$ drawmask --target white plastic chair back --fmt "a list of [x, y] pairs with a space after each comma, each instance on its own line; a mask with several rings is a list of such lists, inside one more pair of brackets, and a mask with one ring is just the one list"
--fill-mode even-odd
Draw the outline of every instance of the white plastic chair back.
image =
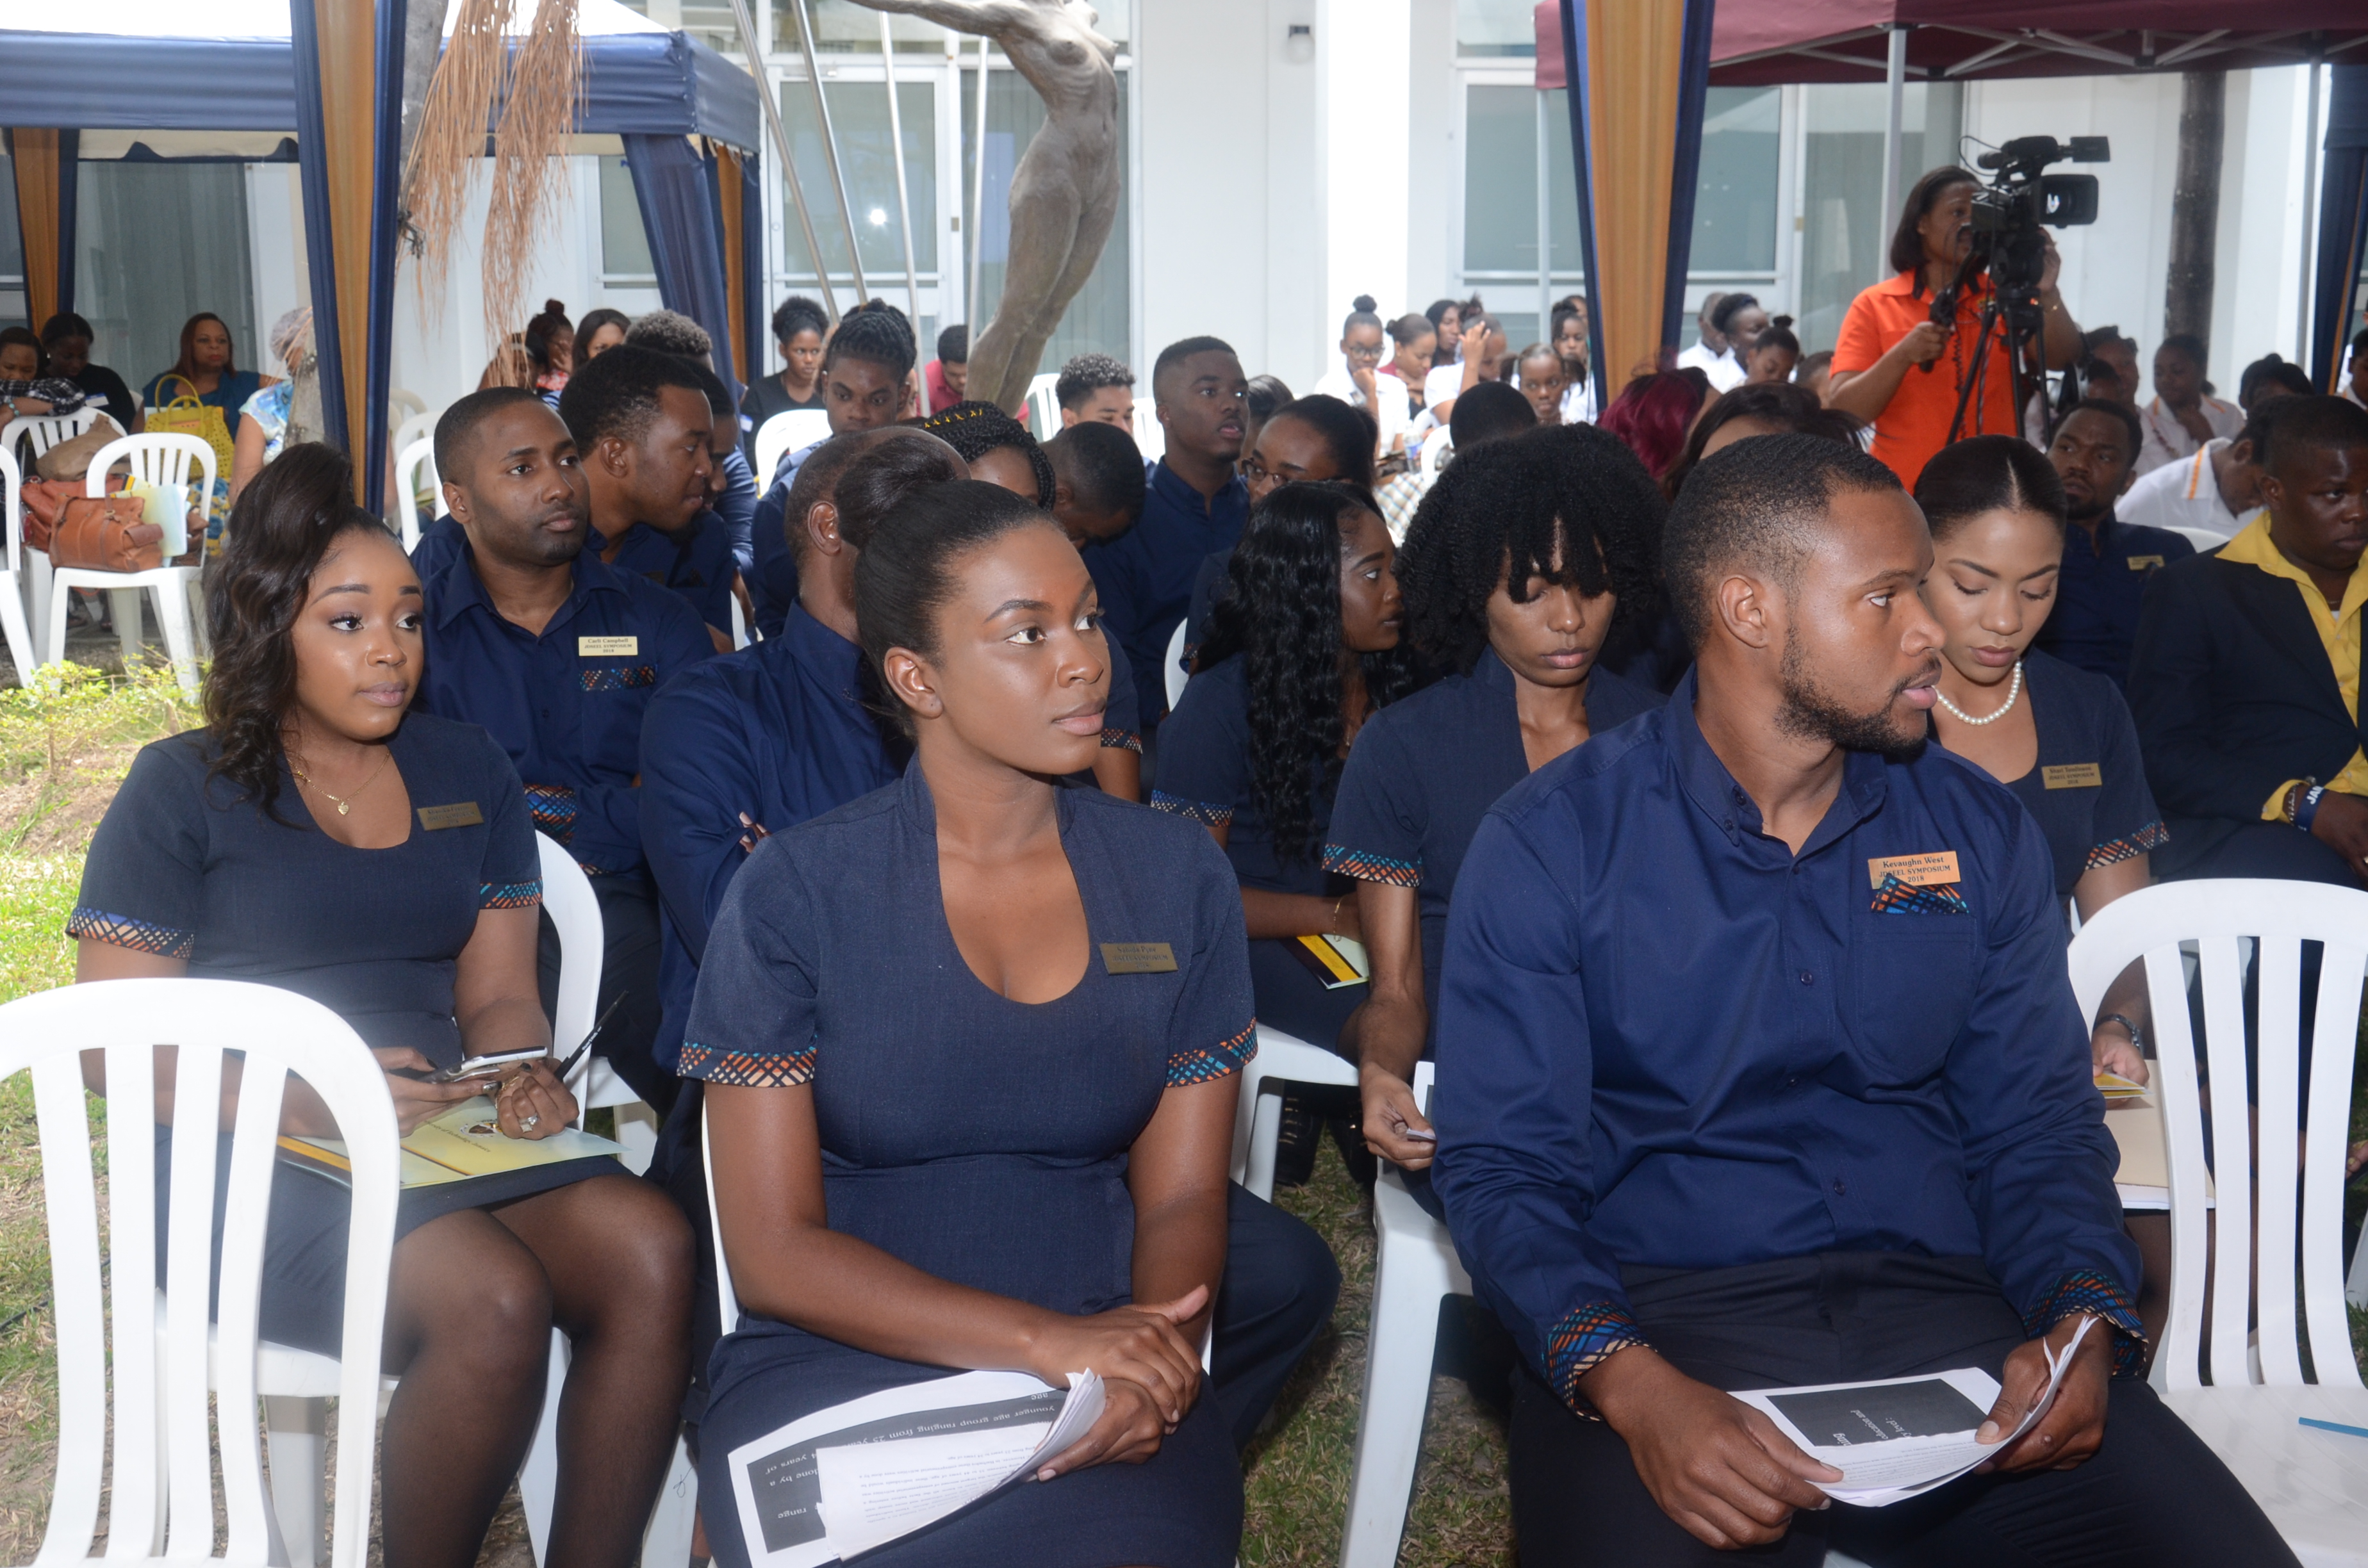
[[403, 388], [390, 388], [388, 395], [390, 408], [399, 411], [404, 416], [423, 415], [427, 411], [426, 402], [420, 395]]
[[11, 574], [10, 591], [15, 592], [14, 574], [21, 570], [23, 560], [22, 470], [15, 455], [14, 442], [0, 443], [0, 483], [6, 486], [5, 501], [0, 501], [0, 507], [5, 507], [5, 559], [0, 559], [0, 569]]
[[1178, 704], [1190, 676], [1181, 665], [1188, 623], [1179, 620], [1168, 642], [1163, 658], [1162, 674], [1168, 706], [1171, 710]]
[[[574, 1051], [595, 1022], [604, 960], [604, 927], [600, 910], [587, 877], [564, 847], [539, 831], [536, 835], [541, 865], [543, 913], [551, 919], [558, 936], [562, 958], [552, 1028], [555, 1051], [563, 1058]], [[587, 1096], [581, 1091], [595, 1059], [588, 1054], [575, 1068], [568, 1082], [582, 1107]]]
[[716, 1206], [710, 1127], [702, 1107], [701, 1120], [701, 1142], [703, 1169], [717, 1278], [722, 1332], [728, 1335], [736, 1330], [740, 1311], [725, 1252]]
[[431, 517], [440, 517], [448, 511], [441, 490], [440, 477], [436, 464], [433, 439], [422, 437], [399, 449], [395, 465], [397, 523], [406, 552], [416, 547], [420, 533], [417, 499], [423, 489], [430, 494], [429, 511]]
[[1452, 442], [1445, 426], [1436, 426], [1427, 435], [1420, 449], [1417, 472], [1422, 488], [1425, 492], [1434, 483], [1440, 468], [1452, 449]]
[[57, 445], [87, 432], [105, 415], [99, 406], [90, 403], [74, 414], [13, 417], [0, 431], [0, 444], [13, 456], [17, 453], [20, 439], [29, 443], [32, 456], [37, 459]]
[[734, 648], [740, 651], [750, 645], [751, 633], [746, 611], [736, 592], [731, 597], [730, 607], [731, 632]]
[[768, 489], [782, 456], [825, 438], [830, 434], [827, 413], [821, 410], [791, 410], [771, 416], [759, 426], [753, 444], [754, 461], [752, 468], [759, 491]]
[[20, 575], [24, 563], [22, 533], [21, 472], [12, 449], [0, 445], [0, 485], [5, 485], [6, 495], [0, 506], [5, 508], [5, 554], [0, 554], [0, 634], [22, 686], [28, 685], [37, 658], [37, 643], [28, 621]]
[[190, 469], [193, 462], [200, 472], [190, 503], [202, 515], [208, 507], [218, 475], [216, 452], [211, 445], [199, 437], [176, 433], [153, 433], [123, 437], [108, 443], [94, 456], [85, 476], [85, 495], [101, 498], [106, 494], [108, 472], [116, 463], [128, 461], [133, 477], [159, 486], [192, 484]]
[[1261, 1092], [1266, 1084], [1303, 1083], [1355, 1086], [1359, 1080], [1356, 1065], [1324, 1049], [1262, 1024], [1257, 1027], [1257, 1052], [1244, 1070], [1237, 1097], [1231, 1176], [1256, 1197], [1271, 1200], [1281, 1115], [1281, 1089], [1270, 1095]]
[[1062, 427], [1058, 400], [1055, 394], [1058, 373], [1039, 373], [1031, 380], [1025, 398], [1030, 415], [1031, 432], [1040, 442], [1052, 439], [1059, 434]]
[[[114, 1383], [108, 1558], [210, 1558], [215, 1522], [210, 1445], [219, 1441], [229, 1560], [279, 1561], [263, 1479], [256, 1418], [257, 1318], [268, 1199], [286, 1074], [297, 1072], [331, 1109], [346, 1144], [352, 1179], [339, 1394], [345, 1411], [373, 1413], [399, 1184], [396, 1118], [383, 1076], [355, 1031], [324, 1006], [291, 993], [248, 983], [146, 978], [63, 987], [0, 1006], [0, 1080], [30, 1068], [40, 1131], [57, 1344], [59, 1437], [55, 1480], [40, 1562], [83, 1561], [98, 1526], [103, 1470], [108, 1467], [108, 1369]], [[173, 1142], [165, 1334], [155, 1328], [154, 1046], [176, 1044], [176, 1103], [203, 1132]], [[336, 1475], [333, 1564], [363, 1568], [368, 1546], [375, 1449], [368, 1415], [347, 1426]], [[221, 1094], [223, 1052], [245, 1052], [233, 1135], [211, 1381], [222, 1415], [217, 1431], [209, 1418], [209, 1297], [217, 1154], [213, 1108]], [[105, 1050], [108, 1163], [108, 1277], [104, 1278], [80, 1052]]]
[[[2200, 1388], [2198, 1348], [2203, 1349], [2212, 1388], [2319, 1384], [2360, 1390], [2346, 1320], [2340, 1256], [2345, 1147], [2364, 966], [2368, 966], [2368, 893], [2314, 883], [2260, 880], [2203, 880], [2155, 885], [2113, 902], [2088, 922], [2069, 949], [2070, 977], [2085, 1019], [2095, 1015], [2109, 986], [2130, 962], [2144, 958], [2156, 1040], [2155, 1084], [2165, 1110], [2173, 1245], [2169, 1316], [2155, 1367], [2157, 1381], [2170, 1391]], [[2258, 971], [2258, 1146], [2248, 1148], [2241, 937], [2253, 937]], [[2203, 1121], [2180, 943], [2196, 947], [2213, 1109], [2214, 1159], [2206, 1168]], [[2304, 941], [2324, 943], [2316, 1008], [2311, 1082], [2299, 1083], [2300, 978]], [[2210, 1343], [2203, 1346], [2207, 1180], [2216, 1185]], [[2304, 1378], [2296, 1330], [2296, 1258], [2315, 1379]], [[2248, 1354], [2248, 1323], [2258, 1324], [2258, 1365]], [[2307, 1118], [2306, 1158], [2295, 1135]]]
[[398, 453], [403, 452], [414, 443], [423, 439], [432, 439], [433, 431], [441, 411], [428, 411], [416, 394], [404, 393], [419, 405], [416, 410], [405, 415], [394, 427], [390, 447]]
[[2177, 525], [2172, 525], [2172, 530], [2187, 538], [2199, 553], [2209, 552], [2227, 543], [2230, 537], [2203, 528]]

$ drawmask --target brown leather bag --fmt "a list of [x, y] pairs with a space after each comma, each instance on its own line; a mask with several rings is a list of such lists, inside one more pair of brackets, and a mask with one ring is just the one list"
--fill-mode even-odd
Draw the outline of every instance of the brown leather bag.
[[161, 527], [144, 522], [142, 498], [127, 494], [98, 498], [78, 496], [67, 502], [51, 532], [47, 550], [53, 567], [129, 573], [155, 569], [163, 564]]
[[52, 532], [68, 502], [86, 494], [84, 483], [28, 479], [21, 489], [25, 544], [33, 550], [47, 551]]

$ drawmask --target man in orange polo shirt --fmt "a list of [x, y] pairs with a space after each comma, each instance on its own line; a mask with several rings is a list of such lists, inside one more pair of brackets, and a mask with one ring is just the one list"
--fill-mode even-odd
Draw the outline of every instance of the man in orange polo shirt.
[[[1977, 178], [1962, 168], [1943, 167], [1924, 175], [1909, 194], [1888, 253], [1896, 276], [1861, 292], [1846, 314], [1834, 354], [1826, 402], [1874, 426], [1873, 454], [1912, 488], [1926, 461], [1948, 443], [1962, 382], [1976, 375], [1981, 312], [1992, 290], [1987, 274], [1968, 281], [1959, 297], [1953, 327], [1945, 329], [1930, 321], [1932, 299], [1952, 280], [1973, 244], [1972, 209]], [[1960, 436], [2017, 433], [2012, 374], [2001, 322], [1980, 356], [1989, 360], [1981, 393], [1968, 402]], [[2055, 288], [2059, 259], [2051, 238], [2046, 245], [2040, 291], [2046, 362], [2052, 369], [2072, 364], [2082, 352], [2081, 334]]]

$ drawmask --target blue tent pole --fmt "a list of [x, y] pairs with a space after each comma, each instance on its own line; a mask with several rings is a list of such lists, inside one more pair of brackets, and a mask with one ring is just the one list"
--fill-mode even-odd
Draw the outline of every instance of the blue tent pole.
[[[74, 310], [77, 252], [79, 130], [64, 129], [57, 132], [57, 210], [56, 241], [58, 248], [55, 310], [62, 313]], [[44, 324], [35, 323], [36, 332]]]
[[1578, 0], [1560, 0], [1567, 106], [1577, 196], [1577, 212], [1586, 288], [1593, 307], [1588, 311], [1589, 371], [1599, 412], [1609, 406], [1605, 328], [1598, 262], [1592, 193], [1592, 174], [1587, 129], [1588, 99], [1587, 57], [1584, 8]]
[[[387, 515], [386, 489], [391, 463], [389, 415], [393, 302], [399, 261], [397, 212], [405, 35], [409, 0], [377, 0], [377, 25], [369, 270], [370, 288], [367, 319], [364, 463], [365, 508], [376, 515]], [[401, 502], [406, 509], [414, 503], [406, 496]]]
[[306, 233], [307, 268], [324, 442], [350, 452], [348, 411], [337, 300], [337, 274], [318, 27], [313, 0], [293, 0], [290, 6], [302, 201]]
[[2368, 239], [2368, 65], [2330, 66], [2329, 108], [2321, 177], [2313, 329], [2310, 348], [2310, 369], [2314, 382], [2323, 393], [2336, 392], [2346, 342], [2352, 330], [2352, 303]]
[[1669, 229], [1663, 301], [1664, 322], [1660, 336], [1663, 347], [1674, 347], [1679, 341], [1695, 219], [1712, 47], [1712, 28], [1714, 0], [1687, 0], [1679, 67], [1678, 120], [1673, 161]]

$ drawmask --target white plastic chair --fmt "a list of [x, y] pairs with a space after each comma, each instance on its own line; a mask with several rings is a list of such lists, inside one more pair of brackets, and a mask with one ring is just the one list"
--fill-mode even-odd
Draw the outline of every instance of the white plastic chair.
[[[40, 1133], [57, 1344], [59, 1440], [56, 1476], [40, 1562], [84, 1561], [97, 1529], [108, 1448], [109, 1358], [115, 1391], [108, 1533], [109, 1560], [289, 1561], [273, 1522], [252, 1411], [274, 1353], [256, 1335], [265, 1230], [286, 1074], [300, 1074], [334, 1114], [353, 1167], [340, 1374], [328, 1388], [346, 1411], [373, 1411], [399, 1182], [396, 1120], [383, 1075], [353, 1029], [318, 1002], [261, 984], [188, 979], [143, 979], [63, 987], [0, 1006], [0, 1080], [30, 1067]], [[203, 1132], [174, 1141], [165, 1308], [156, 1315], [154, 1046], [176, 1044], [176, 1103]], [[337, 1466], [332, 1563], [362, 1568], [367, 1553], [375, 1451], [367, 1423], [347, 1426]], [[106, 1050], [111, 1318], [106, 1308], [80, 1051]], [[218, 1311], [208, 1323], [217, 1149], [213, 1130], [225, 1051], [245, 1052], [230, 1165]], [[224, 1558], [211, 1559], [214, 1500], [209, 1443], [219, 1442], [228, 1535]], [[217, 1428], [208, 1416], [210, 1387], [222, 1414]]]
[[[120, 426], [96, 405], [88, 405], [73, 415], [14, 417], [0, 428], [0, 444], [14, 460], [25, 449], [36, 460], [55, 446], [87, 432], [102, 417], [121, 435]], [[50, 590], [50, 565], [46, 553], [27, 548], [20, 569], [28, 593], [28, 608], [35, 646], [46, 644], [46, 613]], [[119, 616], [127, 608], [136, 615], [138, 607], [137, 593], [125, 593], [114, 604]]]
[[427, 411], [426, 402], [420, 395], [404, 388], [390, 388], [388, 395], [390, 409], [398, 410], [404, 417], [424, 415]]
[[[604, 959], [604, 923], [588, 879], [564, 846], [538, 833], [544, 911], [557, 930], [563, 958], [553, 1027], [554, 1049], [563, 1056], [572, 1052], [595, 1022]], [[568, 1083], [579, 1104], [579, 1127], [589, 1109], [617, 1108], [617, 1140], [628, 1149], [625, 1164], [638, 1175], [646, 1170], [655, 1151], [657, 1128], [655, 1112], [644, 1105], [602, 1054], [589, 1054], [577, 1065]], [[640, 1108], [639, 1117], [624, 1115], [625, 1108]]]
[[1171, 710], [1178, 704], [1190, 676], [1181, 665], [1188, 622], [1179, 620], [1167, 644], [1163, 660], [1162, 673], [1168, 706]]
[[[2243, 1483], [2305, 1565], [2368, 1562], [2368, 1441], [2301, 1426], [2305, 1416], [2368, 1428], [2368, 1399], [2349, 1341], [2341, 1276], [2342, 1180], [2353, 1058], [2368, 949], [2368, 893], [2317, 884], [2260, 880], [2204, 880], [2157, 885], [2115, 901], [2089, 921], [2068, 952], [2073, 989], [2087, 1017], [2129, 962], [2144, 958], [2157, 1044], [2156, 1085], [2166, 1111], [2172, 1242], [2169, 1315], [2150, 1379], [2166, 1401]], [[2215, 1155], [2209, 1168], [2181, 943], [2193, 944], [2201, 984]], [[2248, 1134], [2241, 937], [2252, 937], [2258, 980], [2258, 1130]], [[2301, 943], [2323, 942], [2310, 1081], [2301, 1085], [2299, 1063]], [[2203, 1340], [2207, 1194], [2216, 1187], [2209, 1340]], [[2313, 1378], [2305, 1379], [2297, 1331], [2296, 1264]], [[2307, 1145], [2296, 1146], [2306, 1111]]]
[[432, 438], [433, 429], [442, 411], [429, 411], [416, 394], [403, 393], [419, 406], [401, 419], [394, 428], [391, 443], [391, 449], [399, 453], [404, 452], [416, 441]]
[[830, 433], [827, 413], [822, 410], [791, 410], [769, 417], [757, 429], [753, 445], [754, 460], [752, 470], [760, 491], [769, 488], [782, 455], [826, 438]]
[[0, 446], [0, 484], [6, 485], [5, 514], [5, 555], [0, 555], [0, 639], [4, 641], [21, 686], [29, 686], [36, 657], [36, 644], [27, 621], [22, 586], [23, 562], [27, 554], [22, 537], [21, 471], [12, 450]]
[[2216, 550], [2228, 542], [2231, 536], [2221, 534], [2210, 529], [2192, 526], [2172, 525], [2172, 530], [2183, 536], [2192, 543], [2199, 554]]
[[1243, 1070], [1236, 1108], [1232, 1177], [1259, 1199], [1271, 1201], [1281, 1124], [1283, 1086], [1291, 1082], [1353, 1086], [1359, 1082], [1357, 1066], [1332, 1052], [1262, 1024], [1257, 1026], [1257, 1053]]
[[419, 438], [399, 449], [395, 467], [394, 522], [402, 537], [406, 553], [416, 548], [421, 532], [416, 498], [424, 488], [431, 496], [431, 517], [441, 517], [447, 511], [435, 459], [433, 438]]
[[1039, 373], [1032, 378], [1026, 394], [1026, 402], [1030, 416], [1031, 432], [1040, 442], [1052, 439], [1062, 430], [1059, 403], [1054, 392], [1059, 379], [1057, 372]]
[[[114, 591], [149, 589], [175, 672], [184, 691], [194, 696], [198, 688], [192, 610], [201, 572], [198, 565], [177, 565], [169, 562], [154, 569], [129, 574], [80, 568], [59, 568], [52, 571], [46, 623], [46, 662], [63, 663], [68, 591], [74, 586]], [[85, 479], [85, 494], [97, 498], [107, 494], [108, 472], [116, 462], [128, 460], [134, 477], [160, 486], [188, 486], [192, 462], [199, 468], [194, 509], [203, 517], [217, 477], [213, 447], [197, 437], [162, 433], [121, 437], [107, 444], [95, 455]], [[128, 615], [120, 591], [115, 614], [126, 672], [138, 668], [142, 649], [136, 601]], [[193, 528], [193, 543], [203, 556], [203, 531]]]
[[743, 650], [750, 645], [752, 635], [746, 611], [737, 593], [732, 595], [730, 606], [731, 634], [734, 650]]
[[1445, 426], [1437, 426], [1430, 431], [1421, 444], [1417, 469], [1424, 493], [1435, 483], [1440, 468], [1452, 451], [1452, 443]]

